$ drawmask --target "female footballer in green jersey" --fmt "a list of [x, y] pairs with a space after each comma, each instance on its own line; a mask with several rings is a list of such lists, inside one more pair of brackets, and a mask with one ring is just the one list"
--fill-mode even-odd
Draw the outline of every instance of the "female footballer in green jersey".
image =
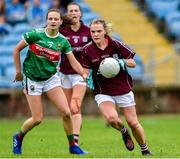
[[[67, 100], [62, 90], [61, 85], [60, 79], [56, 72], [56, 68], [58, 63], [61, 59], [61, 54], [66, 54], [69, 61], [74, 70], [81, 75], [85, 79], [87, 74], [84, 74], [83, 69], [72, 53], [70, 44], [59, 32], [59, 27], [62, 23], [61, 14], [60, 16], [59, 10], [52, 9], [47, 12], [47, 24], [45, 28], [35, 29], [30, 32], [25, 33], [22, 40], [17, 44], [14, 50], [14, 59], [16, 70], [15, 81], [23, 81], [23, 91], [27, 99], [31, 112], [32, 116], [25, 121], [21, 127], [20, 131], [14, 134], [13, 139], [13, 154], [22, 154], [22, 142], [25, 135], [33, 128], [42, 122], [43, 117], [42, 94], [45, 91], [48, 97], [55, 105], [63, 119], [63, 124], [69, 143], [69, 150], [71, 154], [87, 154], [74, 142], [73, 129], [72, 124], [71, 115]], [[23, 63], [23, 74], [21, 71], [20, 55], [20, 51], [29, 45], [27, 57]]]

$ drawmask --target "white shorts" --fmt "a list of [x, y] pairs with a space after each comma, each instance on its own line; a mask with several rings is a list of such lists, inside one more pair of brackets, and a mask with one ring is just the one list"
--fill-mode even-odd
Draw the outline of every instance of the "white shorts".
[[134, 95], [132, 91], [130, 91], [130, 92], [124, 95], [114, 96], [107, 95], [101, 94], [97, 94], [95, 97], [95, 101], [97, 102], [98, 106], [99, 108], [99, 106], [102, 102], [109, 101], [113, 102], [115, 104], [120, 107], [124, 107], [135, 106], [135, 104], [136, 104], [134, 99]]
[[62, 88], [68, 88], [66, 89], [71, 88], [76, 85], [81, 85], [86, 86], [86, 83], [82, 77], [83, 76], [81, 76], [78, 74], [67, 74], [69, 75], [64, 74], [61, 72], [59, 72], [59, 76], [61, 80], [61, 84]]
[[29, 95], [42, 95], [43, 92], [46, 92], [56, 87], [61, 86], [61, 82], [59, 76], [56, 74], [52, 76], [52, 77], [45, 81], [34, 81], [30, 79], [24, 75], [23, 76], [23, 88], [26, 94], [27, 93]]

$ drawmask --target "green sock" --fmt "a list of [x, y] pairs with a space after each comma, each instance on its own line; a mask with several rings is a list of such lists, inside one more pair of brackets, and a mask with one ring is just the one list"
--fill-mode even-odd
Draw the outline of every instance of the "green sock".
[[71, 146], [75, 145], [74, 135], [72, 133], [71, 135], [67, 135], [68, 140], [69, 142], [69, 146]]

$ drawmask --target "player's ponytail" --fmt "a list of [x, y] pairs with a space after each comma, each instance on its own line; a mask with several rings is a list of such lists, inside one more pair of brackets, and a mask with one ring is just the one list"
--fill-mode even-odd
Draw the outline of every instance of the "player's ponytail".
[[63, 22], [60, 27], [64, 27], [73, 25], [73, 23], [72, 19], [71, 19], [66, 15], [62, 15], [61, 18], [63, 21]]

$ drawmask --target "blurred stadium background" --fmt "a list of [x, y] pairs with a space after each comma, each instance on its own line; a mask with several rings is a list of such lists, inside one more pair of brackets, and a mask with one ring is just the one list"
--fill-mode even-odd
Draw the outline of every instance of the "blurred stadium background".
[[[113, 28], [112, 37], [125, 42], [130, 47], [136, 51], [135, 60], [138, 66], [134, 69], [129, 69], [129, 72], [132, 76], [134, 80], [134, 89], [138, 113], [180, 113], [180, 0], [95, 0], [73, 0], [76, 2], [80, 4], [83, 14], [82, 20], [88, 25], [93, 18], [102, 18], [111, 23]], [[48, 9], [54, 6], [58, 7], [65, 14], [65, 7], [71, 0], [61, 0], [61, 5], [57, 5], [60, 0], [1, 0], [0, 3], [0, 117], [8, 117], [25, 116], [29, 115], [29, 110], [24, 96], [21, 90], [21, 82], [13, 83], [15, 73], [15, 69], [13, 61], [13, 48], [21, 38], [22, 34], [36, 27], [43, 27], [45, 24], [45, 14]], [[97, 115], [98, 111], [91, 92], [87, 92], [83, 105], [82, 111], [86, 115]], [[56, 110], [49, 106], [51, 104], [44, 95], [45, 115], [57, 115]], [[25, 60], [27, 48], [21, 54], [21, 60]]]

